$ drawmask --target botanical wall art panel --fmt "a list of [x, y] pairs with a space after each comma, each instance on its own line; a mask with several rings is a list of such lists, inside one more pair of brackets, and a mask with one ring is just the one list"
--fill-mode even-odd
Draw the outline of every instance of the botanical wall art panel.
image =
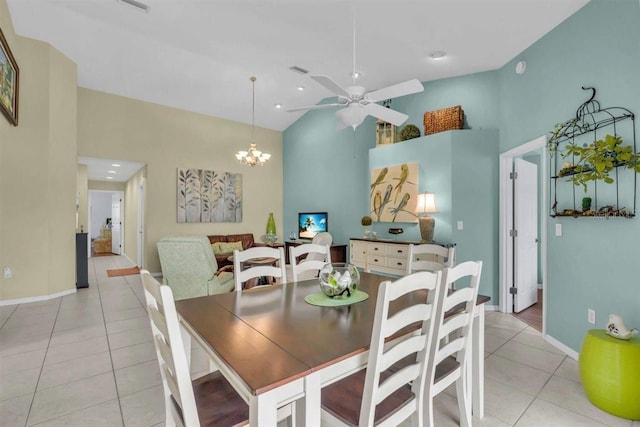
[[370, 201], [371, 216], [374, 221], [381, 222], [417, 222], [418, 218], [415, 212], [418, 190], [418, 163], [414, 162], [371, 170]]
[[219, 172], [197, 169], [178, 169], [177, 190], [177, 223], [227, 222], [242, 222], [242, 175], [225, 172]]

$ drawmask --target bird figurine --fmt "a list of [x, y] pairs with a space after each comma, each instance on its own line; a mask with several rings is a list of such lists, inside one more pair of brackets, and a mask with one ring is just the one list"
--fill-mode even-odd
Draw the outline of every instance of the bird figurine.
[[628, 329], [624, 323], [623, 319], [619, 316], [615, 314], [609, 314], [609, 320], [606, 326], [606, 333], [611, 336], [615, 338], [622, 339], [629, 339], [634, 335], [640, 332], [638, 329]]

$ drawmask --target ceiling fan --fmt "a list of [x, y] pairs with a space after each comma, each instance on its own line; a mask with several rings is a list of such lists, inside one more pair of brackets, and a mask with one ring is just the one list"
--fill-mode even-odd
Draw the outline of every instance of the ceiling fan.
[[341, 86], [328, 76], [316, 75], [309, 76], [314, 80], [335, 94], [338, 98], [338, 102], [304, 107], [293, 108], [285, 111], [292, 112], [333, 107], [346, 107], [336, 111], [336, 116], [339, 120], [339, 129], [349, 126], [354, 129], [363, 122], [366, 116], [370, 115], [384, 121], [399, 126], [407, 120], [407, 115], [378, 104], [377, 102], [415, 93], [421, 92], [425, 89], [418, 79], [410, 80], [373, 91], [367, 91], [364, 87], [354, 84], [357, 77], [355, 66], [356, 62], [356, 13], [354, 0], [353, 15], [353, 85], [346, 87]]

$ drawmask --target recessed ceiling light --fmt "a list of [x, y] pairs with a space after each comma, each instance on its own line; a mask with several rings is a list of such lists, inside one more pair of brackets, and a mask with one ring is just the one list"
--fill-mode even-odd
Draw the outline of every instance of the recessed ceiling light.
[[304, 91], [305, 89], [305, 87], [303, 86], [298, 86], [297, 89], [299, 91]]
[[115, 172], [117, 171], [109, 170], [108, 173], [113, 174], [117, 173]]
[[122, 165], [115, 163], [110, 166], [116, 167], [120, 167]]
[[275, 108], [277, 109], [281, 109], [282, 108], [282, 104], [275, 104]]
[[361, 77], [361, 73], [357, 71], [355, 71], [350, 74], [352, 78], [357, 79], [357, 78]]
[[106, 179], [111, 180], [114, 178], [110, 176], [107, 176]]
[[443, 58], [446, 56], [446, 52], [442, 51], [435, 51], [431, 53], [430, 52], [429, 57], [434, 60], [438, 60]]

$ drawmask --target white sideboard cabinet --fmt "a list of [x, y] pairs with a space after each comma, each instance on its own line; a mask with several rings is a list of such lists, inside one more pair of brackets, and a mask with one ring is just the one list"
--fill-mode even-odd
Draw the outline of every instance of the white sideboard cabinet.
[[[414, 241], [378, 240], [359, 238], [351, 238], [349, 244], [350, 253], [349, 257], [350, 263], [368, 272], [375, 272], [399, 276], [404, 276], [407, 268], [409, 247], [410, 244], [419, 244], [422, 242]], [[449, 248], [452, 244], [433, 242]]]

